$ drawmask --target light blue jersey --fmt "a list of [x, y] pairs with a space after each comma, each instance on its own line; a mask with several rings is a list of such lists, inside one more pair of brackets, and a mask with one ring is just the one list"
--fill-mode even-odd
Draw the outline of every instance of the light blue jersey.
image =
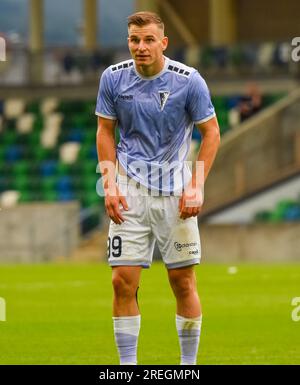
[[190, 67], [165, 57], [165, 65], [161, 72], [152, 77], [144, 77], [136, 71], [134, 60], [129, 60], [111, 66], [103, 72], [100, 82], [96, 110], [96, 115], [110, 119], [117, 120], [120, 128], [120, 141], [117, 148], [117, 158], [128, 175], [150, 189], [159, 191], [166, 195], [181, 190], [191, 177], [190, 169], [185, 163], [189, 150], [193, 128], [194, 124], [203, 123], [216, 116], [207, 85], [196, 69]]

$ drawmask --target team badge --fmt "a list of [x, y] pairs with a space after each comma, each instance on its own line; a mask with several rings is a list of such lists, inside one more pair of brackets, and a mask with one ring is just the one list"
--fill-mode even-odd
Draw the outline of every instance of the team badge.
[[160, 107], [161, 111], [164, 109], [165, 105], [170, 94], [170, 92], [168, 91], [159, 91], [160, 101]]

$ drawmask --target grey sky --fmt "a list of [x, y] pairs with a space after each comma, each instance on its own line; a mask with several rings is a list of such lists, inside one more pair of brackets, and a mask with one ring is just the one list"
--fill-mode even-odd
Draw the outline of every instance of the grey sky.
[[[45, 42], [49, 45], [77, 45], [80, 40], [80, 27], [82, 24], [82, 0], [44, 0], [45, 10]], [[126, 17], [133, 12], [133, 0], [98, 0], [98, 40], [102, 46], [111, 46], [109, 45], [119, 46], [126, 43]], [[0, 32], [8, 33], [13, 32], [18, 32], [26, 41], [28, 38], [28, 8], [29, 0], [0, 0]]]

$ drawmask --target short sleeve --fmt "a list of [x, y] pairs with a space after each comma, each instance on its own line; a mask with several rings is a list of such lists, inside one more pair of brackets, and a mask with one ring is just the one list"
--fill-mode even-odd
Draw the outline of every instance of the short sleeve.
[[110, 119], [115, 120], [117, 119], [117, 115], [115, 110], [113, 92], [113, 86], [111, 74], [108, 67], [103, 73], [100, 80], [97, 101], [95, 114], [101, 117]]
[[207, 121], [215, 116], [215, 112], [213, 104], [212, 104], [209, 90], [205, 81], [200, 75], [198, 71], [195, 71], [192, 75], [190, 81], [188, 94], [187, 99], [187, 110], [192, 120], [195, 124], [199, 124], [203, 123]]

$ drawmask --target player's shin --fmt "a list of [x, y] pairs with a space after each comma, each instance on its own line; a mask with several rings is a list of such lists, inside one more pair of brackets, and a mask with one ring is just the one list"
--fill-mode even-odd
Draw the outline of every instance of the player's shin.
[[113, 317], [114, 331], [115, 335], [115, 339], [119, 354], [120, 361], [120, 365], [137, 365], [137, 348], [138, 338], [140, 327], [140, 321], [141, 315], [131, 316]]
[[202, 320], [202, 316], [194, 318], [187, 318], [177, 315], [176, 316], [176, 326], [179, 338], [181, 353], [181, 365], [196, 365], [197, 353], [200, 340], [201, 328]]

